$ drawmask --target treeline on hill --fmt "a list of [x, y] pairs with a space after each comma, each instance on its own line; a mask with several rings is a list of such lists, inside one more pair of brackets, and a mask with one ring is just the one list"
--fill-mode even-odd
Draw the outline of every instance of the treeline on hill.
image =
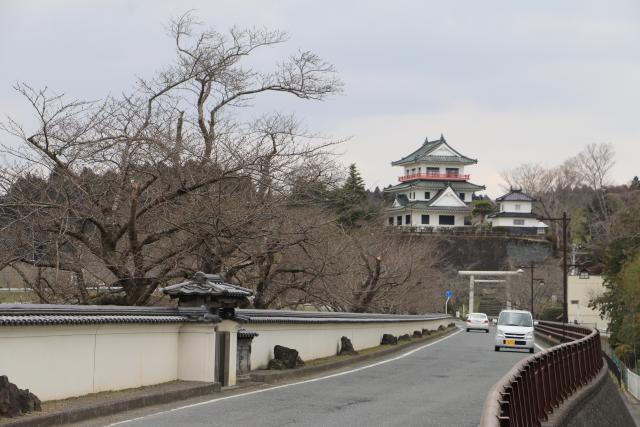
[[[201, 31], [189, 13], [170, 24], [170, 35], [176, 44], [176, 60], [149, 80], [140, 80], [133, 92], [99, 102], [74, 101], [21, 83], [15, 87], [32, 107], [37, 126], [27, 126], [9, 118], [0, 128], [13, 137], [3, 148], [15, 161], [0, 170], [0, 270], [11, 271], [33, 290], [42, 303], [118, 304], [139, 305], [158, 303], [160, 287], [187, 279], [196, 271], [223, 274], [226, 280], [254, 289], [254, 307], [294, 307], [304, 304], [335, 310], [401, 312], [433, 310], [433, 296], [442, 293], [433, 284], [438, 273], [434, 266], [439, 260], [436, 248], [417, 247], [411, 238], [398, 239], [383, 233], [379, 216], [381, 192], [368, 193], [354, 164], [346, 175], [334, 161], [333, 146], [339, 142], [322, 138], [306, 130], [293, 115], [259, 112], [250, 117], [255, 100], [273, 92], [308, 100], [322, 100], [342, 90], [333, 67], [308, 50], [299, 52], [268, 71], [251, 68], [247, 59], [255, 51], [285, 42], [287, 36], [279, 31], [234, 29], [225, 35], [212, 30]], [[92, 288], [98, 285], [122, 288], [97, 295]]]
[[[587, 146], [582, 152], [558, 166], [549, 168], [533, 164], [525, 164], [505, 174], [505, 180], [511, 185], [521, 187], [539, 200], [539, 214], [548, 217], [560, 217], [565, 210], [571, 218], [569, 237], [577, 252], [576, 263], [592, 274], [603, 274], [607, 290], [604, 295], [591, 301], [591, 306], [598, 309], [611, 319], [610, 330], [610, 343], [630, 366], [635, 366], [640, 348], [640, 180], [636, 175], [627, 185], [612, 185], [609, 174], [614, 164], [614, 152], [609, 144], [593, 144]], [[556, 243], [561, 245], [561, 230], [558, 223], [551, 223]]]

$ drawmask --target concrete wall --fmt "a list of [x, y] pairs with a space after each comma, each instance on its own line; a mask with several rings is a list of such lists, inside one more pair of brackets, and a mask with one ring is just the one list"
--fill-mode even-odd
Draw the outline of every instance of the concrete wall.
[[600, 373], [594, 381], [580, 389], [571, 397], [554, 410], [548, 421], [542, 424], [543, 427], [577, 427], [588, 426], [593, 427], [634, 426], [635, 423], [623, 401], [620, 392], [609, 376], [606, 362]]
[[296, 349], [303, 360], [308, 360], [337, 355], [340, 347], [340, 337], [345, 336], [351, 340], [356, 350], [378, 346], [384, 333], [396, 335], [409, 334], [416, 330], [427, 329], [436, 329], [441, 325], [446, 325], [451, 322], [451, 318], [416, 322], [358, 323], [321, 323], [317, 324], [301, 323], [245, 323], [238, 325], [229, 325], [234, 322], [224, 321], [219, 328], [224, 329], [241, 327], [259, 334], [252, 342], [251, 363], [252, 369], [264, 369], [273, 357], [273, 348], [276, 344]]
[[42, 400], [60, 399], [103, 391], [125, 389], [161, 383], [178, 379], [214, 382], [214, 325], [148, 324], [100, 325], [22, 326], [0, 327], [0, 372], [21, 388], [28, 388]]
[[[226, 353], [229, 386], [236, 383], [236, 360], [237, 332], [241, 327], [260, 334], [253, 342], [251, 361], [252, 368], [265, 368], [273, 355], [273, 347], [278, 344], [297, 349], [303, 359], [307, 360], [335, 355], [338, 351], [342, 335], [350, 337], [356, 349], [378, 346], [384, 333], [400, 335], [423, 329], [436, 329], [451, 322], [451, 318], [402, 321], [378, 317], [372, 322], [369, 315], [336, 314], [330, 322], [321, 318], [328, 313], [302, 314], [272, 311], [270, 316], [284, 314], [285, 321], [249, 322], [223, 321], [217, 324], [181, 322], [174, 323], [64, 324], [33, 324], [29, 326], [7, 323], [0, 326], [0, 375], [5, 375], [21, 388], [28, 388], [42, 400], [55, 400], [99, 392], [141, 387], [176, 380], [216, 382], [216, 332], [230, 332]], [[263, 312], [256, 310], [249, 314], [259, 317]], [[0, 318], [6, 322], [16, 313]], [[22, 313], [19, 317], [25, 319], [31, 315]], [[362, 316], [363, 320], [353, 320], [353, 316]], [[92, 316], [84, 315], [83, 320]]]

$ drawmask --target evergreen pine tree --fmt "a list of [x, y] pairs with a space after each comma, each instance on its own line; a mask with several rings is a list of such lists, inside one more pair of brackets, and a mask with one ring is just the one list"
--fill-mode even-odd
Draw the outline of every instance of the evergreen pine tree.
[[346, 226], [353, 226], [358, 220], [362, 219], [366, 216], [367, 208], [366, 210], [367, 193], [364, 185], [364, 181], [360, 175], [354, 163], [349, 166], [349, 174], [344, 184], [338, 191], [336, 199], [336, 209], [339, 216], [337, 221]]

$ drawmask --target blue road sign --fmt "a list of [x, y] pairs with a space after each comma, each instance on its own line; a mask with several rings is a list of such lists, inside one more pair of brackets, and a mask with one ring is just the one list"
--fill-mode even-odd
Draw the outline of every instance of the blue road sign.
[[447, 291], [446, 292], [446, 296], [447, 298], [451, 298], [453, 296], [453, 292], [449, 290]]

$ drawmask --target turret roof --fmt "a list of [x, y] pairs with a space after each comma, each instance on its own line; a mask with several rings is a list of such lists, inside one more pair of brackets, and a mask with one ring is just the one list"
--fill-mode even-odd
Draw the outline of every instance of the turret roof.
[[[409, 164], [419, 161], [448, 163], [471, 164], [477, 163], [477, 159], [472, 159], [463, 155], [451, 147], [447, 142], [442, 134], [439, 140], [429, 141], [426, 137], [423, 145], [412, 153], [397, 161], [390, 163], [394, 166]], [[451, 155], [445, 155], [434, 153], [437, 149], [444, 146], [450, 150], [453, 154]]]
[[510, 192], [496, 199], [497, 202], [502, 201], [535, 201], [535, 199], [522, 191], [521, 189], [515, 189], [511, 188]]

